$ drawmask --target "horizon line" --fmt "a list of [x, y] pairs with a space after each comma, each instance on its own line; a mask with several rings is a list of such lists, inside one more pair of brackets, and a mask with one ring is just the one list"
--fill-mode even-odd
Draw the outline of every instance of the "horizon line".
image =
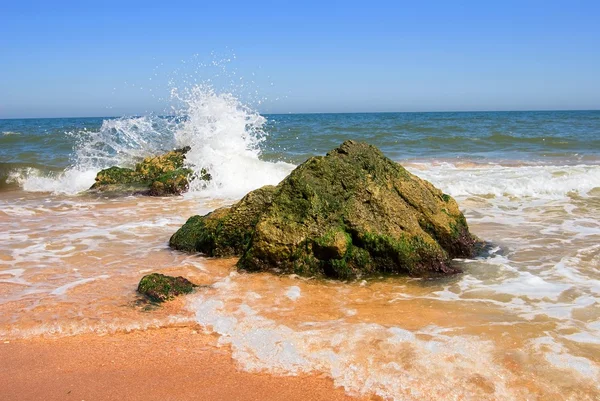
[[[432, 111], [373, 111], [335, 112], [296, 112], [258, 113], [264, 116], [308, 115], [332, 115], [355, 114], [430, 114], [453, 113], [503, 113], [526, 112], [593, 112], [600, 111], [600, 109], [534, 109], [512, 110], [454, 110]], [[49, 117], [0, 117], [0, 120], [14, 120], [57, 119], [79, 119], [102, 118], [115, 119], [124, 117], [129, 118], [142, 117], [148, 115], [155, 115], [159, 117], [174, 117], [174, 115], [153, 113], [147, 113], [145, 114], [128, 114], [109, 116], [110, 115], [96, 116], [71, 116]]]

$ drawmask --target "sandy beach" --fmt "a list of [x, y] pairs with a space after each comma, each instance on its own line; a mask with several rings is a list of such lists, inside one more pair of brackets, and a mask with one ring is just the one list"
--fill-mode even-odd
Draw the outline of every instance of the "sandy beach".
[[[184, 222], [187, 215], [204, 214], [218, 206], [215, 201], [190, 197], [101, 199], [17, 192], [6, 192], [0, 202], [1, 238], [0, 263], [0, 400], [307, 400], [350, 399], [346, 393], [374, 395], [401, 400], [598, 400], [598, 287], [597, 197], [538, 198], [534, 201], [466, 196], [460, 198], [472, 231], [499, 244], [485, 257], [459, 262], [465, 273], [440, 280], [421, 280], [411, 277], [375, 278], [345, 282], [260, 273], [237, 272], [235, 259], [218, 259], [171, 251], [165, 242]], [[145, 303], [135, 291], [141, 277], [151, 272], [186, 277], [203, 288], [157, 307]], [[423, 173], [447, 183], [469, 181], [486, 188], [489, 173], [534, 182], [538, 170], [531, 167], [458, 168], [443, 174], [433, 167]], [[596, 167], [549, 167], [561, 180], [569, 173], [576, 182], [598, 171]]]
[[195, 2], [59, 1], [4, 2], [0, 8], [0, 338], [0, 401], [337, 401], [600, 401], [600, 23], [600, 1], [554, 2], [384, 2]]
[[265, 374], [246, 373], [238, 370], [227, 349], [216, 347], [216, 336], [202, 334], [192, 328], [175, 327], [102, 336], [88, 335], [50, 339], [37, 338], [0, 342], [0, 384], [1, 392], [0, 397], [3, 401], [102, 400], [163, 400], [283, 400], [287, 401], [302, 400], [361, 400], [347, 396], [341, 388], [335, 388], [331, 379], [315, 376], [277, 377]]

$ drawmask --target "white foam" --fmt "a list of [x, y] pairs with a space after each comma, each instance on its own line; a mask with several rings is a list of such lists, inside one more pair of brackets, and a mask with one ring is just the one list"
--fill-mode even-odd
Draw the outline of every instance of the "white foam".
[[90, 278], [82, 279], [66, 284], [57, 288], [50, 293], [52, 295], [57, 295], [55, 296], [63, 295], [69, 290], [77, 286], [91, 282], [100, 279], [106, 279], [110, 277], [109, 275], [101, 275], [99, 276]]
[[[600, 280], [599, 280], [580, 274], [577, 267], [581, 265], [581, 259], [576, 257], [563, 257], [553, 268], [553, 272], [562, 278], [567, 280], [572, 283], [576, 283], [581, 287], [587, 288], [591, 292], [600, 295]], [[592, 248], [597, 249], [594, 245]]]
[[35, 169], [23, 169], [13, 172], [9, 179], [20, 184], [26, 191], [76, 194], [89, 188], [93, 183], [98, 171], [111, 166], [132, 167], [140, 158], [180, 147], [190, 146], [191, 150], [186, 156], [187, 165], [199, 174], [203, 168], [209, 169], [212, 179], [208, 184], [201, 180], [192, 180], [190, 190], [205, 196], [218, 198], [237, 199], [254, 189], [269, 184], [278, 184], [295, 166], [282, 162], [273, 163], [260, 160], [260, 145], [265, 135], [262, 129], [266, 119], [242, 103], [230, 93], [217, 93], [209, 86], [195, 86], [181, 91], [173, 90], [175, 118], [162, 118], [152, 115], [140, 117], [105, 120], [98, 131], [83, 131], [70, 134], [77, 140], [71, 166], [60, 174], [45, 174]]
[[552, 166], [503, 166], [495, 165], [472, 167], [457, 167], [451, 164], [445, 163], [441, 165], [427, 165], [427, 169], [410, 169], [414, 174], [426, 179], [452, 196], [459, 197], [475, 196], [482, 195], [500, 197], [529, 197], [547, 199], [561, 199], [567, 197], [569, 193], [574, 192], [584, 196], [594, 189], [600, 187], [600, 165]]
[[30, 285], [27, 281], [22, 278], [22, 276], [25, 272], [25, 269], [18, 268], [16, 269], [0, 270], [0, 277], [7, 275], [12, 276], [9, 278], [0, 278], [0, 283], [6, 283], [24, 285]]
[[10, 269], [6, 270], [0, 270], [0, 275], [10, 275], [15, 277], [19, 277], [26, 271], [23, 269]]
[[[247, 296], [246, 301], [240, 300], [231, 276], [217, 283], [215, 293], [198, 295], [190, 305], [196, 316], [196, 320], [207, 332], [220, 334], [219, 344], [231, 347], [233, 356], [245, 370], [253, 372], [265, 371], [284, 375], [304, 373], [326, 373], [333, 379], [336, 385], [344, 387], [349, 394], [375, 394], [387, 399], [401, 400], [444, 399], [458, 399], [472, 397], [479, 390], [468, 383], [472, 375], [465, 372], [477, 372], [483, 379], [494, 383], [494, 395], [483, 395], [482, 399], [517, 399], [506, 386], [512, 375], [494, 362], [494, 349], [491, 343], [472, 336], [448, 336], [443, 328], [429, 327], [417, 332], [398, 327], [387, 327], [374, 323], [348, 323], [341, 320], [305, 322], [300, 326], [307, 330], [295, 329], [262, 316], [258, 310], [250, 306], [255, 298]], [[419, 339], [420, 334], [425, 334], [428, 339]]]
[[4, 339], [8, 338], [13, 339], [25, 339], [42, 336], [47, 337], [54, 337], [73, 336], [88, 333], [93, 333], [102, 335], [111, 333], [122, 332], [129, 332], [139, 330], [145, 330], [180, 324], [191, 323], [188, 317], [180, 315], [171, 315], [162, 319], [154, 319], [136, 322], [119, 322], [121, 321], [109, 322], [102, 320], [101, 322], [89, 324], [74, 319], [67, 321], [46, 323], [30, 328], [25, 329], [17, 327], [12, 327], [4, 329], [0, 329], [0, 338]]
[[176, 98], [185, 106], [181, 111], [187, 118], [176, 128], [175, 137], [179, 146], [191, 146], [191, 150], [186, 156], [187, 163], [197, 171], [206, 167], [212, 176], [210, 183], [200, 181], [192, 182], [192, 190], [200, 191], [208, 197], [238, 198], [250, 191], [267, 184], [278, 184], [295, 166], [285, 163], [271, 163], [260, 160], [260, 145], [265, 136], [263, 129], [266, 119], [259, 114], [243, 104], [236, 97], [229, 93], [216, 93], [212, 88], [205, 86], [195, 86], [183, 93], [174, 92]]
[[565, 231], [570, 232], [575, 234], [574, 238], [581, 238], [591, 236], [600, 236], [600, 225], [597, 219], [587, 218], [578, 218], [580, 219], [566, 220], [564, 221], [561, 228]]
[[36, 214], [35, 211], [23, 206], [6, 204], [7, 205], [1, 205], [3, 206], [1, 211], [7, 215], [12, 216], [32, 216]]
[[286, 296], [287, 297], [293, 301], [294, 301], [298, 300], [301, 296], [301, 291], [299, 287], [297, 286], [293, 286], [289, 287], [285, 294]]
[[135, 230], [151, 228], [157, 228], [166, 227], [174, 223], [175, 219], [171, 218], [159, 218], [151, 221], [145, 221], [131, 222], [117, 226], [112, 230], [119, 232], [119, 231], [128, 232]]
[[573, 371], [577, 372], [584, 377], [594, 380], [600, 380], [600, 367], [588, 359], [580, 356], [573, 355], [561, 344], [557, 342], [551, 337], [545, 336], [531, 341], [532, 347], [544, 353], [545, 359], [556, 368], [560, 369]]
[[414, 341], [417, 339], [416, 338], [413, 332], [403, 329], [397, 327], [393, 327], [389, 329], [389, 331], [392, 335], [387, 341], [394, 343], [408, 341]]
[[96, 175], [100, 168], [94, 169], [83, 169], [78, 167], [64, 171], [63, 173], [46, 175], [37, 169], [28, 169], [17, 177], [15, 177], [15, 181], [20, 184], [25, 191], [36, 192], [46, 192], [66, 194], [76, 194], [89, 188], [94, 182]]
[[485, 286], [486, 289], [495, 291], [500, 293], [509, 294], [517, 296], [525, 296], [532, 299], [541, 299], [545, 298], [555, 300], [559, 297], [561, 293], [572, 287], [568, 284], [548, 281], [527, 271], [519, 272], [519, 276], [514, 278], [505, 280], [497, 284], [489, 284]]
[[565, 335], [564, 337], [570, 340], [577, 342], [591, 344], [600, 345], [600, 333], [596, 332], [591, 333], [585, 332], [573, 333], [575, 334]]

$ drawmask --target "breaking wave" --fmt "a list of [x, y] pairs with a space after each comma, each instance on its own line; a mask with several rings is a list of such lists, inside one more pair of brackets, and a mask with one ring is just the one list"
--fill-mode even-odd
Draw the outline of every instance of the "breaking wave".
[[464, 167], [448, 163], [438, 165], [428, 164], [409, 169], [415, 174], [429, 181], [454, 197], [483, 196], [490, 197], [556, 199], [562, 199], [574, 194], [585, 196], [596, 192], [600, 187], [600, 165], [550, 166], [517, 166], [483, 165]]
[[218, 93], [211, 87], [203, 85], [182, 91], [173, 90], [172, 95], [176, 104], [173, 108], [173, 116], [164, 117], [153, 115], [137, 117], [126, 117], [104, 120], [100, 129], [96, 131], [81, 131], [69, 134], [73, 136], [76, 144], [73, 152], [71, 166], [58, 174], [31, 168], [15, 170], [7, 180], [19, 184], [25, 191], [76, 194], [89, 188], [93, 184], [97, 171], [112, 166], [131, 167], [143, 157], [167, 151], [177, 147], [190, 146], [192, 150], [186, 155], [188, 166], [197, 172], [206, 167], [214, 179], [208, 184], [191, 181], [191, 193], [222, 198], [237, 198], [254, 189], [267, 184], [276, 184], [288, 174], [294, 166], [283, 162], [274, 163], [261, 160], [260, 143], [264, 140], [265, 134], [263, 129], [266, 119], [229, 93]]

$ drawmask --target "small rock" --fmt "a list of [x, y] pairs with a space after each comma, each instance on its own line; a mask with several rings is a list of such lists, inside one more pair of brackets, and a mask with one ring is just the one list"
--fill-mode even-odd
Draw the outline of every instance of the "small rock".
[[146, 296], [152, 301], [160, 303], [171, 299], [179, 295], [191, 293], [197, 286], [181, 276], [177, 277], [168, 276], [157, 273], [153, 273], [143, 277], [139, 283], [137, 291]]
[[194, 170], [184, 167], [185, 155], [190, 149], [190, 147], [183, 148], [174, 150], [158, 156], [153, 156], [145, 158], [132, 169], [115, 166], [102, 170], [98, 173], [90, 190], [100, 192], [105, 192], [117, 194], [143, 194], [153, 196], [179, 195], [188, 190], [190, 177], [206, 181], [210, 180], [212, 176], [203, 168], [199, 175], [194, 176]]

